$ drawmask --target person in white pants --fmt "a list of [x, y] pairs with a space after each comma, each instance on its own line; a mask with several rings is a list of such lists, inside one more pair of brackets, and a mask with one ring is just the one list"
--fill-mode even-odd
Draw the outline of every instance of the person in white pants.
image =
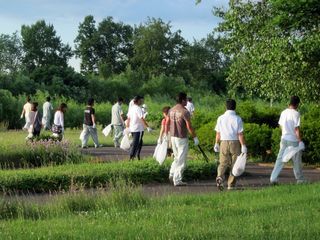
[[29, 129], [31, 125], [30, 114], [32, 106], [31, 102], [31, 98], [28, 96], [26, 99], [27, 102], [24, 104], [22, 112], [20, 117], [21, 119], [25, 118], [25, 124], [23, 128], [23, 130], [27, 130]]
[[172, 164], [170, 169], [169, 180], [173, 182], [174, 186], [183, 186], [187, 184], [182, 181], [183, 177], [183, 173], [186, 167], [187, 156], [189, 147], [188, 136], [188, 131], [194, 139], [194, 143], [197, 147], [199, 141], [191, 124], [190, 115], [188, 111], [185, 107], [187, 103], [187, 95], [184, 93], [179, 93], [176, 100], [178, 104], [170, 110], [167, 117], [166, 134], [170, 131], [172, 147], [174, 155], [174, 160]]
[[112, 106], [111, 123], [113, 127], [114, 135], [114, 140], [113, 138], [115, 148], [121, 147], [120, 146], [120, 139], [121, 139], [123, 135], [124, 125], [125, 125], [124, 120], [124, 114], [122, 108], [123, 100], [124, 102], [123, 98], [119, 97], [117, 102]]
[[[282, 112], [280, 117], [279, 124], [282, 131], [282, 135], [280, 144], [280, 148], [276, 162], [270, 178], [271, 185], [278, 183], [278, 177], [284, 165], [283, 160], [285, 150], [290, 146], [297, 147], [302, 143], [300, 132], [300, 114], [297, 110], [298, 106], [299, 108], [300, 100], [298, 96], [292, 96], [290, 103], [288, 108]], [[300, 150], [293, 158], [293, 169], [294, 173], [297, 183], [304, 183], [305, 181], [304, 176], [302, 170], [302, 154]]]

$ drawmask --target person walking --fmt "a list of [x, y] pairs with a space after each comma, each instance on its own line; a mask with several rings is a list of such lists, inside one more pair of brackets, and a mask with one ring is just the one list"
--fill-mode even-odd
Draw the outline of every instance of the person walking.
[[124, 114], [122, 109], [122, 105], [124, 100], [120, 97], [117, 101], [112, 107], [112, 118], [111, 123], [113, 128], [114, 134], [114, 140], [113, 138], [115, 148], [119, 148], [120, 146], [120, 139], [121, 139], [123, 135], [124, 125]]
[[[300, 114], [297, 110], [299, 106], [300, 102], [300, 98], [297, 96], [292, 96], [290, 102], [289, 107], [282, 112], [278, 123], [281, 129], [282, 133], [280, 145], [280, 148], [274, 168], [271, 174], [270, 180], [271, 184], [278, 184], [278, 177], [284, 165], [282, 160], [285, 152], [288, 147], [298, 147], [302, 142], [300, 131]], [[302, 153], [300, 150], [293, 158], [293, 170], [297, 183], [304, 183], [305, 181], [304, 176], [302, 170]]]
[[87, 103], [87, 105], [84, 111], [84, 116], [83, 131], [82, 135], [83, 135], [81, 140], [82, 142], [82, 148], [87, 148], [87, 144], [89, 139], [89, 136], [91, 136], [94, 142], [95, 149], [101, 147], [101, 145], [99, 145], [97, 129], [96, 128], [96, 124], [95, 109], [93, 108], [94, 104], [94, 99], [92, 98], [90, 98]]
[[29, 140], [33, 139], [35, 137], [39, 137], [40, 135], [41, 130], [42, 126], [41, 119], [41, 112], [40, 114], [37, 108], [38, 108], [38, 103], [36, 102], [34, 102], [30, 105], [32, 105], [31, 110], [29, 113], [30, 126], [29, 127], [28, 131], [29, 133], [26, 139]]
[[31, 102], [31, 98], [28, 96], [27, 95], [26, 102], [25, 104], [24, 104], [22, 112], [20, 118], [21, 119], [25, 118], [25, 124], [23, 128], [25, 130], [29, 130], [31, 124], [30, 122], [30, 118], [29, 118], [32, 106]]
[[200, 143], [193, 128], [191, 123], [191, 119], [190, 114], [186, 108], [187, 100], [187, 95], [184, 93], [179, 93], [176, 99], [177, 105], [171, 108], [167, 117], [166, 124], [166, 134], [170, 133], [171, 138], [171, 142], [174, 156], [174, 160], [172, 164], [170, 169], [169, 180], [176, 186], [183, 186], [187, 184], [182, 181], [183, 177], [183, 173], [186, 167], [186, 164], [189, 146], [188, 131], [192, 137], [194, 141], [194, 145], [196, 146]]
[[133, 140], [130, 151], [130, 160], [133, 160], [136, 156], [140, 161], [140, 155], [143, 144], [144, 129], [147, 128], [147, 132], [151, 132], [152, 130], [144, 118], [143, 112], [141, 106], [143, 103], [143, 97], [139, 96], [136, 96], [133, 101], [134, 103], [130, 108], [130, 109], [128, 113], [127, 126], [132, 134]]
[[188, 99], [187, 103], [186, 108], [189, 112], [191, 116], [193, 116], [195, 109], [192, 98], [190, 97], [188, 97]]
[[50, 130], [51, 128], [51, 113], [53, 109], [53, 107], [50, 101], [51, 101], [51, 99], [49, 95], [46, 99], [46, 101], [43, 105], [43, 111], [42, 124], [45, 130]]
[[61, 103], [54, 115], [54, 119], [52, 127], [53, 136], [58, 139], [61, 140], [63, 139], [65, 129], [64, 126], [64, 116], [68, 108], [66, 103]]
[[217, 174], [216, 183], [219, 190], [224, 190], [224, 180], [227, 169], [230, 169], [230, 172], [227, 184], [228, 184], [228, 190], [234, 189], [236, 182], [236, 177], [232, 175], [232, 169], [236, 161], [238, 156], [242, 153], [247, 153], [247, 148], [245, 142], [243, 124], [243, 120], [235, 113], [236, 107], [236, 101], [232, 99], [228, 99], [226, 102], [226, 112], [218, 118], [217, 123], [215, 128], [216, 134], [216, 138], [214, 148], [214, 152], [220, 152], [219, 157], [219, 164]]

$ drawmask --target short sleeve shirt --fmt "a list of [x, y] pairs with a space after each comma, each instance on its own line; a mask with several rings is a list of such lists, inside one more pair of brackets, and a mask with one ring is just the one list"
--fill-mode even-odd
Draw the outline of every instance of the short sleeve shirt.
[[130, 127], [130, 132], [143, 132], [144, 130], [144, 126], [142, 120], [143, 116], [143, 112], [140, 106], [134, 104], [130, 109], [128, 113], [128, 117], [130, 120], [129, 129]]
[[114, 125], [122, 125], [123, 123], [121, 116], [122, 114], [123, 116], [123, 113], [121, 105], [118, 103], [117, 103], [113, 105], [112, 110], [112, 119], [111, 123]]
[[295, 133], [295, 129], [298, 127], [300, 127], [300, 113], [294, 109], [287, 109], [282, 112], [278, 123], [281, 127], [282, 131], [282, 139], [289, 141], [297, 142], [298, 141], [297, 137]]
[[95, 109], [91, 107], [88, 106], [84, 111], [84, 124], [88, 126], [93, 126], [92, 115], [96, 114], [95, 113]]
[[227, 110], [224, 114], [219, 117], [216, 124], [215, 131], [220, 133], [222, 142], [223, 141], [232, 141], [239, 140], [238, 134], [242, 133], [244, 129], [243, 128], [243, 122], [241, 118], [237, 115], [235, 111]]
[[187, 123], [190, 119], [190, 114], [188, 110], [180, 104], [178, 104], [169, 111], [170, 127], [170, 133], [172, 137], [183, 138], [187, 138], [188, 136]]

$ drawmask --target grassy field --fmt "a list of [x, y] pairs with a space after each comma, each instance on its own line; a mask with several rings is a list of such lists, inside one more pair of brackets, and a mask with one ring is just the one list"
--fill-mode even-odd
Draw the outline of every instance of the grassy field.
[[292, 185], [275, 187], [262, 190], [240, 192], [229, 192], [218, 194], [191, 195], [179, 196], [175, 195], [159, 198], [146, 197], [138, 190], [127, 188], [115, 188], [112, 192], [93, 195], [67, 195], [53, 198], [52, 202], [37, 204], [1, 200], [0, 239], [300, 239], [319, 239], [320, 223], [320, 184], [296, 186]]

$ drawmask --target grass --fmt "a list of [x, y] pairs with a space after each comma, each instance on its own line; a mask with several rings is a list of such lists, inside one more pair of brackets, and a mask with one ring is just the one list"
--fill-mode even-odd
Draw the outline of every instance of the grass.
[[320, 184], [312, 185], [288, 185], [253, 191], [237, 192], [229, 192], [218, 194], [186, 195], [182, 196], [174, 195], [158, 198], [144, 196], [141, 191], [130, 188], [116, 187], [112, 192], [93, 195], [68, 195], [55, 198], [50, 202], [40, 204], [11, 201], [2, 201], [0, 212], [2, 217], [0, 224], [0, 239], [7, 239], [318, 239], [320, 226]]
[[[69, 190], [70, 188], [89, 187], [97, 187], [104, 186], [115, 178], [119, 178], [138, 184], [157, 182], [159, 183], [168, 181], [169, 171], [171, 161], [167, 160], [164, 165], [160, 166], [154, 159], [146, 159], [139, 161], [126, 161], [106, 163], [91, 163], [69, 164], [54, 166], [43, 167], [34, 169], [0, 170], [0, 185], [3, 192], [13, 191], [32, 192], [46, 192], [64, 190]], [[186, 180], [208, 179], [213, 178], [216, 168], [216, 164], [212, 162], [207, 164], [205, 161], [194, 160], [188, 161], [188, 167], [184, 175]]]

